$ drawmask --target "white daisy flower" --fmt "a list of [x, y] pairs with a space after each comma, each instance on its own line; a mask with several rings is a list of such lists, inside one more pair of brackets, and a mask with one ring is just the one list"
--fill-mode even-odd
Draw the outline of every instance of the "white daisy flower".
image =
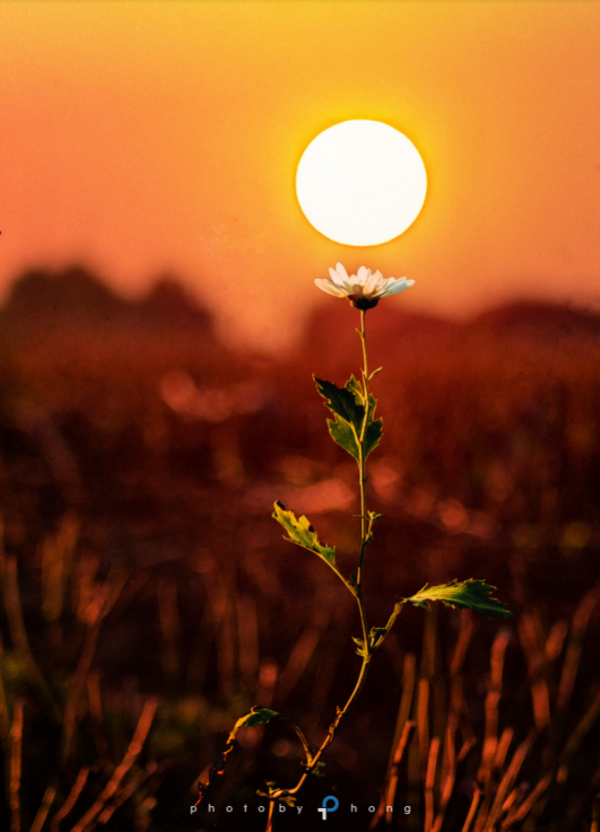
[[361, 266], [355, 275], [348, 276], [345, 268], [341, 263], [337, 263], [336, 269], [329, 268], [331, 280], [319, 278], [314, 281], [320, 289], [336, 297], [347, 298], [354, 307], [361, 310], [365, 310], [375, 307], [381, 298], [402, 292], [414, 284], [415, 280], [408, 280], [404, 277], [397, 279], [391, 277], [386, 279], [378, 270], [372, 273], [371, 269]]

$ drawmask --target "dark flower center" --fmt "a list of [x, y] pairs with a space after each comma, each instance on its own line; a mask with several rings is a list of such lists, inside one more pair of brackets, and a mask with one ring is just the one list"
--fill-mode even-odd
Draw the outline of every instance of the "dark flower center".
[[373, 308], [379, 303], [379, 299], [365, 298], [362, 293], [362, 287], [361, 290], [360, 295], [356, 292], [347, 298], [353, 307], [363, 311]]

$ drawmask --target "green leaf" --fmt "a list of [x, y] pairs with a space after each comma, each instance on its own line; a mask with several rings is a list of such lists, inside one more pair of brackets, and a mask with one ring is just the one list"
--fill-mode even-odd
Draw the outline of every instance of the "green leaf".
[[375, 420], [373, 419], [376, 403], [373, 397], [369, 395], [369, 416], [364, 440], [365, 458], [380, 444], [383, 431], [383, 423], [382, 419]]
[[[319, 393], [326, 401], [326, 406], [335, 414], [335, 421], [327, 420], [330, 434], [335, 442], [341, 446], [358, 461], [359, 457], [358, 441], [362, 434], [365, 417], [365, 400], [363, 391], [359, 382], [352, 375], [343, 389], [331, 382], [315, 378], [315, 382]], [[365, 459], [380, 442], [382, 434], [382, 419], [374, 420], [376, 401], [373, 395], [368, 395], [367, 420], [363, 441]]]
[[514, 614], [506, 608], [505, 603], [489, 596], [497, 588], [486, 584], [484, 580], [474, 579], [469, 579], [463, 582], [454, 581], [435, 587], [430, 587], [426, 584], [419, 592], [408, 598], [402, 599], [403, 602], [408, 602], [429, 610], [429, 601], [440, 601], [446, 605], [460, 609], [471, 609], [491, 617], [497, 616], [508, 617]]
[[355, 460], [359, 461], [359, 452], [355, 434], [351, 425], [340, 417], [337, 417], [335, 422], [328, 419], [327, 423], [330, 435], [334, 441], [348, 452]]
[[379, 646], [384, 639], [387, 634], [388, 630], [384, 627], [372, 627], [369, 634], [369, 639], [370, 649], [371, 653], [375, 651]]
[[364, 410], [362, 392], [360, 385], [352, 375], [343, 389], [331, 382], [315, 378], [315, 382], [319, 393], [327, 402], [326, 406], [335, 414], [356, 427], [361, 428], [364, 415]]
[[238, 730], [243, 727], [256, 727], [268, 723], [274, 717], [280, 715], [275, 711], [264, 707], [254, 706], [251, 710], [238, 719], [228, 737], [227, 744], [230, 745], [235, 739]]
[[321, 544], [311, 524], [304, 515], [297, 519], [293, 511], [288, 511], [280, 501], [274, 503], [275, 510], [272, 516], [285, 529], [288, 534], [287, 540], [305, 548], [313, 552], [323, 559], [332, 567], [336, 567], [335, 557], [336, 551], [334, 547], [329, 547]]

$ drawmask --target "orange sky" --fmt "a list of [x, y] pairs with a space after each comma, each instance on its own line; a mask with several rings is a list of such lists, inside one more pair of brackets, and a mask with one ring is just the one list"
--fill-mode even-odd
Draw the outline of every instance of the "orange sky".
[[[438, 1], [277, 0], [126, 2], [0, 0], [0, 293], [24, 267], [86, 262], [123, 294], [139, 294], [161, 271], [175, 274], [217, 312], [220, 328], [232, 339], [252, 347], [289, 348], [312, 304], [337, 302], [319, 293], [312, 281], [340, 259], [349, 269], [364, 264], [391, 276], [415, 278], [415, 288], [389, 302], [457, 317], [515, 295], [600, 304], [600, 2]], [[430, 190], [422, 214], [406, 233], [384, 246], [357, 249], [328, 241], [309, 225], [297, 205], [294, 188], [295, 167], [307, 143], [324, 128], [348, 118], [380, 119], [401, 130], [417, 145], [428, 170]]]

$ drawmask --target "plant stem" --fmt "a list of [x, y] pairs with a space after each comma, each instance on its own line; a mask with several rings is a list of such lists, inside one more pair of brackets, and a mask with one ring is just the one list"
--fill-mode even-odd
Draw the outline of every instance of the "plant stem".
[[359, 469], [361, 533], [361, 548], [357, 573], [357, 580], [356, 587], [359, 606], [362, 610], [362, 582], [364, 558], [370, 532], [367, 526], [366, 487], [366, 458], [364, 443], [369, 413], [368, 366], [366, 339], [366, 311], [361, 309], [361, 329], [359, 333], [362, 345], [364, 367], [363, 372], [363, 383], [364, 415], [362, 428], [358, 443], [359, 454], [358, 465]]
[[[360, 494], [361, 545], [354, 592], [359, 609], [364, 647], [361, 667], [356, 684], [343, 708], [337, 708], [336, 718], [329, 728], [328, 734], [314, 756], [307, 754], [307, 762], [304, 773], [293, 789], [275, 789], [270, 792], [270, 806], [266, 832], [271, 832], [275, 799], [296, 794], [301, 788], [309, 774], [314, 771], [324, 751], [334, 740], [339, 724], [360, 692], [365, 681], [371, 657], [367, 619], [362, 597], [362, 589], [363, 567], [366, 548], [372, 536], [373, 517], [368, 515], [366, 504], [366, 463], [365, 440], [369, 414], [368, 363], [366, 341], [365, 311], [361, 309], [361, 327], [359, 334], [362, 344], [364, 366], [363, 371], [364, 418], [360, 434], [357, 438], [359, 454], [358, 462]], [[308, 746], [303, 742], [306, 752]]]

